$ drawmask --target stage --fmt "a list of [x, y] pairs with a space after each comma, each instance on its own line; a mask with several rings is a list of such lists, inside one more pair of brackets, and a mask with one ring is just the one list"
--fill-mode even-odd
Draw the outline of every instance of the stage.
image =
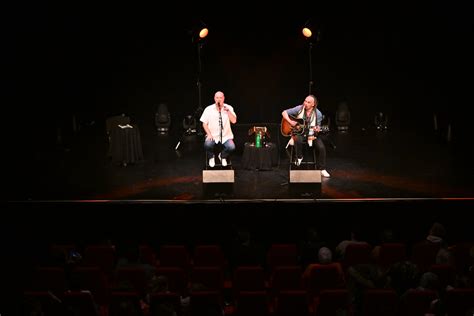
[[201, 136], [183, 138], [181, 130], [177, 128], [166, 135], [160, 135], [153, 126], [144, 121], [138, 123], [142, 146], [143, 158], [126, 165], [116, 161], [108, 154], [109, 145], [102, 122], [86, 127], [73, 136], [68, 144], [36, 147], [36, 152], [16, 159], [12, 181], [8, 188], [8, 201], [138, 201], [170, 203], [259, 201], [370, 200], [461, 199], [474, 198], [474, 190], [472, 157], [464, 148], [463, 138], [449, 142], [432, 130], [402, 131], [392, 128], [382, 131], [366, 126], [354, 126], [346, 132], [331, 131], [324, 136], [327, 152], [327, 169], [331, 178], [322, 178], [321, 182], [302, 185], [289, 182], [289, 153], [285, 147], [288, 139], [280, 135], [278, 124], [270, 122], [256, 124], [268, 126], [273, 144], [277, 153], [270, 170], [249, 169], [242, 166], [244, 143], [253, 141], [247, 134], [248, 127], [254, 125], [242, 123], [234, 126], [235, 141], [237, 149], [231, 158], [235, 178], [232, 184], [203, 184], [202, 172], [205, 168], [205, 155]]

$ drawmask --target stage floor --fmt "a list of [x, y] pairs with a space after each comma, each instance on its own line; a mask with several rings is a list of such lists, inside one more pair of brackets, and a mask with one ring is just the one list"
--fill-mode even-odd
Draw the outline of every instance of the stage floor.
[[[237, 150], [232, 158], [235, 180], [234, 185], [203, 185], [202, 179], [205, 157], [201, 139], [182, 140], [179, 130], [164, 136], [160, 135], [150, 126], [142, 125], [140, 130], [144, 157], [143, 161], [125, 166], [114, 163], [107, 155], [107, 140], [102, 125], [93, 125], [82, 129], [67, 145], [46, 147], [38, 146], [32, 156], [17, 157], [13, 165], [11, 184], [8, 188], [8, 199], [12, 201], [67, 200], [115, 200], [177, 202], [210, 201], [276, 201], [292, 200], [395, 199], [462, 199], [474, 197], [473, 170], [471, 146], [457, 142], [449, 142], [429, 131], [420, 132], [405, 130], [378, 131], [374, 129], [352, 128], [346, 133], [333, 132], [328, 135], [327, 150], [327, 168], [332, 178], [322, 178], [321, 184], [297, 185], [289, 183], [289, 161], [285, 146], [287, 140], [279, 136], [272, 138], [278, 146], [278, 161], [272, 170], [246, 170], [242, 168], [242, 150], [247, 139], [236, 139]], [[179, 140], [181, 144], [174, 150]]]

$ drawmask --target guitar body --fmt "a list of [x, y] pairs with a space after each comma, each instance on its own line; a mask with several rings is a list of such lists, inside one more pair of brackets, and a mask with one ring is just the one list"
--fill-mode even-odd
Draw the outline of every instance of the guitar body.
[[299, 135], [304, 133], [305, 129], [305, 121], [302, 119], [297, 119], [293, 117], [289, 117], [298, 123], [294, 126], [291, 126], [289, 122], [282, 118], [281, 125], [281, 134], [286, 137], [288, 137], [296, 134]]

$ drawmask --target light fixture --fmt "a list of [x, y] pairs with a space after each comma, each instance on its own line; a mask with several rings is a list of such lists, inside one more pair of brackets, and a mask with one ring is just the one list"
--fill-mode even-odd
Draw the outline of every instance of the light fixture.
[[196, 118], [192, 115], [188, 115], [183, 119], [183, 123], [184, 135], [187, 136], [191, 135], [196, 134], [197, 130], [196, 131], [197, 125]]
[[191, 41], [194, 43], [198, 43], [202, 41], [207, 37], [209, 33], [209, 29], [207, 25], [201, 20], [198, 21], [198, 22], [194, 24], [189, 32], [191, 35]]
[[203, 38], [207, 37], [209, 31], [208, 28], [204, 27], [199, 31], [199, 38], [201, 39], [205, 39]]
[[166, 103], [161, 103], [156, 107], [155, 116], [155, 125], [157, 129], [158, 132], [163, 135], [168, 133], [171, 123], [171, 116]]
[[349, 130], [349, 128], [351, 120], [351, 116], [350, 111], [348, 105], [346, 101], [343, 101], [338, 104], [335, 118], [335, 122], [337, 127], [337, 130], [341, 132], [345, 132]]
[[313, 40], [314, 38], [317, 43], [320, 39], [320, 27], [319, 27], [311, 22], [311, 20], [307, 20], [304, 24], [302, 28], [302, 33], [304, 37], [308, 40]]
[[198, 140], [197, 133], [197, 126], [199, 126], [196, 120], [197, 120], [195, 116], [196, 115], [189, 114], [184, 117], [184, 118], [182, 122], [183, 132], [183, 134], [178, 141], [178, 142], [175, 147], [175, 150], [178, 155], [179, 158], [181, 155], [178, 150], [182, 142], [183, 143], [190, 144], [195, 142]]
[[302, 29], [302, 33], [305, 38], [310, 40], [313, 34], [313, 27], [310, 21], [311, 20], [307, 20], [304, 24]]
[[304, 27], [302, 31], [303, 35], [307, 38], [310, 38], [312, 36], [312, 32], [310, 28], [306, 27]]

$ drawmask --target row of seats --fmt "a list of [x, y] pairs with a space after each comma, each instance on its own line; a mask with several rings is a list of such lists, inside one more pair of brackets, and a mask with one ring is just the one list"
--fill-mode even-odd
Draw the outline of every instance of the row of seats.
[[[397, 261], [409, 260], [416, 264], [421, 271], [426, 271], [432, 265], [436, 263], [436, 256], [440, 248], [439, 244], [422, 241], [411, 246], [409, 254], [405, 243], [384, 243], [379, 247], [377, 256], [374, 260], [372, 253], [373, 247], [366, 243], [351, 244], [346, 248], [344, 257], [339, 259], [345, 268], [354, 264], [369, 263], [376, 263], [384, 268]], [[191, 266], [218, 266], [224, 268], [228, 265], [229, 261], [219, 245], [199, 245], [195, 247], [192, 256], [185, 245], [162, 245], [159, 250], [159, 256], [155, 253], [154, 249], [143, 244], [139, 249], [141, 262], [156, 266], [165, 266], [180, 267], [187, 271]], [[100, 266], [102, 270], [108, 274], [112, 273], [116, 265], [116, 252], [114, 246], [108, 245], [89, 245], [84, 251], [83, 265], [89, 265]], [[276, 266], [300, 264], [300, 253], [296, 244], [272, 244], [266, 253], [265, 260], [265, 267], [270, 271]], [[454, 259], [454, 264], [457, 272], [463, 272], [474, 263], [469, 250], [474, 246], [474, 242], [465, 242], [448, 247]], [[52, 245], [52, 252], [68, 253], [75, 246], [71, 245]]]
[[[270, 298], [264, 291], [244, 291], [239, 293], [234, 304], [230, 305], [226, 304], [219, 293], [214, 291], [193, 292], [190, 297], [189, 306], [183, 306], [181, 299], [176, 293], [158, 293], [150, 295], [149, 306], [144, 310], [140, 297], [136, 292], [112, 292], [110, 304], [106, 305], [96, 305], [90, 292], [86, 291], [66, 292], [60, 298], [53, 296], [47, 292], [24, 292], [25, 314], [41, 305], [42, 312], [48, 315], [87, 315], [91, 316], [138, 315], [160, 315], [160, 307], [165, 304], [179, 315], [241, 315], [250, 316], [279, 315], [283, 316], [336, 315], [341, 312], [345, 315], [357, 315], [348, 290], [344, 289], [322, 290], [318, 297], [309, 300], [304, 291], [282, 291], [276, 298]], [[360, 307], [360, 315], [370, 316], [374, 315], [397, 316], [424, 315], [430, 313], [433, 309], [432, 304], [439, 297], [435, 291], [425, 290], [415, 290], [409, 291], [403, 300], [399, 299], [396, 292], [390, 289], [366, 289], [363, 294], [362, 303]], [[468, 311], [472, 311], [474, 299], [474, 289], [452, 289], [445, 294], [443, 309], [447, 315], [466, 315]]]
[[[226, 277], [223, 270], [219, 267], [193, 267], [189, 273], [178, 267], [157, 267], [150, 270], [145, 267], [137, 266], [119, 267], [115, 272], [113, 279], [109, 280], [99, 267], [76, 267], [70, 271], [57, 267], [39, 267], [34, 270], [31, 283], [26, 288], [33, 290], [50, 290], [59, 294], [68, 289], [87, 289], [92, 291], [97, 299], [102, 302], [107, 301], [108, 294], [115, 289], [133, 290], [145, 295], [149, 289], [149, 284], [154, 276], [166, 276], [169, 284], [169, 290], [185, 296], [195, 284], [199, 284], [208, 289], [221, 292], [225, 289], [230, 289], [234, 292], [245, 291], [267, 291], [273, 295], [283, 290], [305, 290], [313, 296], [317, 296], [321, 289], [346, 287], [347, 274], [338, 262], [327, 264], [313, 264], [306, 272], [299, 266], [276, 266], [271, 275], [267, 275], [263, 268], [258, 266], [251, 266], [237, 267], [230, 277]], [[438, 276], [441, 287], [456, 286], [456, 273], [451, 266], [443, 264], [431, 265], [429, 270]]]
[[[318, 303], [323, 293], [339, 293], [340, 297], [350, 295], [346, 277], [348, 264], [346, 260], [352, 260], [353, 264], [364, 263], [370, 258], [371, 246], [356, 244], [347, 248], [344, 260], [332, 264], [318, 265], [306, 280], [303, 276], [303, 268], [297, 260], [299, 253], [295, 244], [273, 244], [266, 253], [266, 266], [238, 267], [231, 270], [231, 275], [226, 277], [224, 273], [228, 270], [228, 263], [219, 245], [204, 245], [196, 246], [192, 256], [185, 245], [165, 245], [161, 247], [158, 257], [150, 246], [140, 246], [141, 258], [150, 263], [147, 268], [143, 266], [116, 266], [116, 249], [109, 245], [101, 245], [89, 246], [84, 249], [84, 258], [80, 263], [58, 267], [41, 267], [36, 269], [29, 290], [42, 292], [47, 290], [57, 295], [62, 301], [62, 296], [70, 290], [74, 293], [85, 289], [90, 291], [91, 297], [98, 305], [108, 309], [116, 292], [136, 293], [139, 297], [144, 297], [148, 291], [149, 273], [148, 268], [151, 267], [153, 275], [164, 275], [169, 279], [169, 291], [179, 297], [197, 294], [193, 289], [193, 284], [202, 284], [201, 292], [210, 292], [219, 297], [221, 301], [229, 304], [222, 303], [228, 314], [237, 313], [238, 306], [242, 306], [241, 296], [254, 301], [267, 302], [265, 311], [272, 313], [278, 310], [279, 296], [291, 293], [290, 297], [301, 300], [305, 296], [308, 312], [313, 313], [318, 309]], [[384, 251], [392, 255], [393, 259], [407, 258], [406, 245], [402, 243], [390, 243], [381, 245], [378, 258], [384, 258]], [[434, 272], [449, 285], [457, 272], [454, 266], [429, 264], [425, 270]], [[473, 243], [461, 243], [450, 247], [453, 254], [459, 253], [456, 257], [458, 263], [465, 259], [464, 264], [472, 264], [468, 249]], [[54, 251], [74, 252], [74, 246], [52, 245]], [[410, 258], [414, 256], [417, 245], [413, 245]], [[122, 287], [121, 281], [127, 281], [129, 287]], [[351, 248], [355, 249], [354, 258], [351, 259]], [[464, 294], [472, 292], [459, 289]], [[382, 261], [376, 261], [383, 267]], [[105, 269], [110, 265], [112, 270]], [[349, 307], [353, 308], [349, 301]]]

